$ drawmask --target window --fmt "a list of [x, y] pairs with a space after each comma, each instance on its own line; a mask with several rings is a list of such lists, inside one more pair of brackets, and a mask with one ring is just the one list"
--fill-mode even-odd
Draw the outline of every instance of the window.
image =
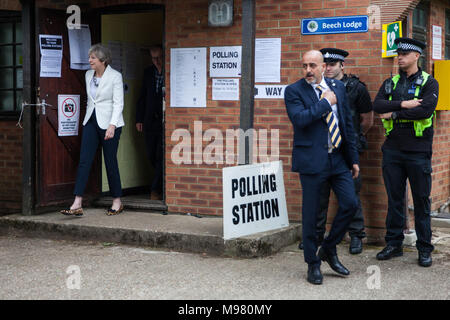
[[[413, 12], [413, 34], [412, 38], [419, 40], [429, 45], [427, 42], [428, 28], [429, 6], [429, 1], [421, 1], [418, 5]], [[420, 68], [425, 71], [428, 71], [427, 68], [428, 67], [426, 50], [425, 49], [420, 58], [418, 63]]]
[[450, 10], [446, 10], [445, 25], [445, 59], [448, 60], [450, 59]]
[[15, 115], [21, 110], [23, 82], [22, 71], [22, 32], [21, 17], [20, 13], [0, 11], [0, 115], [4, 116], [11, 115]]

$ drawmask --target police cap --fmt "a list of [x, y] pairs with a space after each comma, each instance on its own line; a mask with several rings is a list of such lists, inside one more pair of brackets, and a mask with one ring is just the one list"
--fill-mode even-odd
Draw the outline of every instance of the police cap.
[[426, 44], [421, 41], [410, 38], [402, 37], [394, 40], [394, 42], [397, 46], [397, 52], [407, 52], [414, 51], [419, 52], [421, 55], [426, 46]]
[[335, 48], [322, 48], [324, 49], [320, 49], [320, 50], [324, 57], [324, 62], [335, 62], [340, 61], [344, 62], [345, 58], [350, 54], [346, 51], [341, 49]]

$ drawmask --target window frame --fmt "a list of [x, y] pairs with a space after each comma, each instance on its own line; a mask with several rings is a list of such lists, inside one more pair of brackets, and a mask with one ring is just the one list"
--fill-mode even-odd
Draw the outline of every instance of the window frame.
[[[444, 30], [445, 34], [444, 33], [445, 39], [445, 48], [444, 59], [446, 60], [450, 60], [450, 9], [446, 9], [445, 12], [445, 26]], [[447, 32], [448, 29], [448, 34]]]
[[22, 23], [21, 12], [15, 11], [8, 11], [0, 10], [0, 23], [13, 23], [13, 33], [12, 42], [4, 44], [0, 44], [0, 47], [9, 46], [13, 46], [12, 61], [12, 65], [4, 66], [0, 66], [0, 71], [4, 69], [13, 69], [13, 76], [12, 87], [8, 88], [0, 89], [0, 91], [6, 91], [13, 92], [13, 106], [12, 110], [0, 110], [0, 119], [16, 119], [19, 117], [21, 110], [18, 99], [18, 92], [23, 92], [23, 82], [21, 88], [17, 84], [17, 69], [23, 69], [23, 60], [21, 65], [17, 60], [17, 46], [23, 46], [23, 42], [17, 42], [17, 25]]
[[[412, 38], [422, 41], [428, 45], [429, 45], [428, 40], [429, 30], [430, 20], [429, 22], [430, 16], [430, 1], [421, 1], [416, 7], [413, 11], [412, 18]], [[417, 10], [421, 10], [425, 12], [425, 26], [415, 25], [415, 15]], [[428, 53], [426, 48], [419, 59], [419, 67], [420, 65], [420, 61], [423, 61], [424, 65], [422, 67], [423, 71], [429, 72], [428, 71], [429, 68]]]

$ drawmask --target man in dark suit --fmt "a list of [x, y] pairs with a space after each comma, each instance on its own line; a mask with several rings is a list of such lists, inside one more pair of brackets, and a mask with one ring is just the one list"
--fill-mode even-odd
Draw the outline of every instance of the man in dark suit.
[[145, 69], [144, 74], [143, 82], [140, 95], [137, 103], [136, 114], [136, 127], [139, 132], [144, 132], [146, 144], [147, 154], [154, 169], [154, 174], [151, 183], [151, 200], [162, 200], [163, 156], [163, 105], [164, 87], [163, 52], [161, 47], [155, 46], [150, 49], [153, 65]]
[[[302, 59], [304, 78], [288, 86], [285, 91], [285, 102], [288, 115], [294, 127], [294, 140], [292, 158], [292, 171], [299, 172], [303, 193], [302, 216], [302, 229], [305, 261], [308, 265], [308, 273], [307, 280], [314, 284], [321, 284], [323, 279], [320, 269], [321, 260], [327, 262], [333, 270], [342, 275], [349, 275], [349, 271], [341, 264], [337, 256], [336, 246], [343, 238], [350, 222], [358, 206], [353, 179], [359, 176], [359, 159], [356, 145], [351, 113], [348, 104], [345, 87], [341, 81], [332, 79], [324, 78], [323, 73], [326, 66], [321, 52], [313, 50], [305, 53]], [[339, 202], [339, 207], [328, 236], [323, 242], [317, 256], [316, 222], [319, 205], [320, 189], [328, 180]]]

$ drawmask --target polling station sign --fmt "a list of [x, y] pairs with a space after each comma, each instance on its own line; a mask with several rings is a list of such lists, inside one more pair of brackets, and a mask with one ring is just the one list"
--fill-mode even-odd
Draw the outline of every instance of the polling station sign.
[[242, 46], [228, 46], [224, 47], [210, 47], [210, 77], [241, 77], [241, 56]]
[[360, 16], [329, 17], [323, 18], [316, 18], [302, 19], [301, 29], [302, 35], [328, 34], [351, 33], [359, 33], [368, 31], [368, 15], [362, 15]]
[[256, 233], [268, 231], [289, 226], [285, 195], [282, 164], [282, 160], [273, 162], [263, 163], [252, 165], [236, 166], [223, 168], [223, 223], [224, 239], [226, 240]]

